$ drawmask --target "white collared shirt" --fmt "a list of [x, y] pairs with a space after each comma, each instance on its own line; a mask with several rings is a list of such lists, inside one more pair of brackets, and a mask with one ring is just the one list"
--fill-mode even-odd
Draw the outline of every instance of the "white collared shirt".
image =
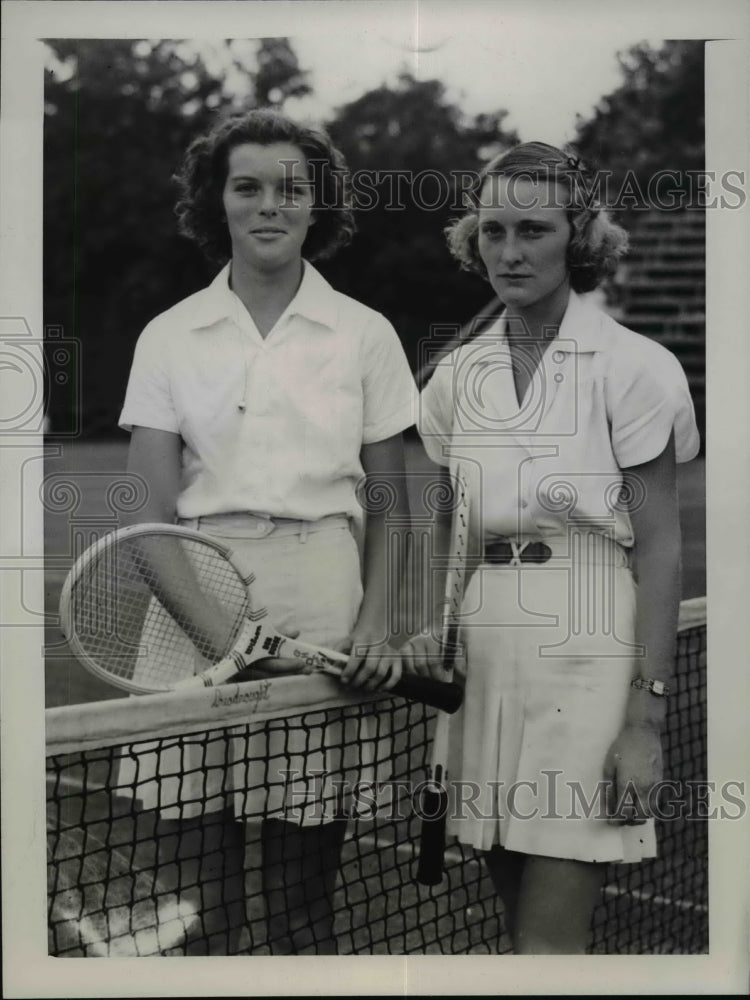
[[571, 524], [601, 531], [628, 546], [633, 544], [632, 526], [621, 496], [622, 469], [650, 461], [660, 455], [674, 429], [677, 462], [687, 462], [699, 452], [699, 438], [686, 377], [676, 357], [661, 345], [622, 326], [591, 303], [572, 293], [556, 339], [547, 348], [522, 403], [518, 405], [503, 315], [475, 339], [442, 358], [421, 396], [418, 426], [428, 454], [438, 463], [454, 467], [460, 459], [480, 506], [479, 515], [486, 533], [509, 535], [565, 534]]
[[311, 520], [338, 513], [360, 517], [355, 487], [362, 474], [360, 447], [395, 436], [415, 422], [417, 393], [403, 349], [393, 326], [379, 313], [334, 290], [312, 266], [304, 261], [304, 275], [296, 296], [264, 339], [238, 297], [228, 287], [228, 264], [210, 285], [155, 318], [140, 334], [119, 425], [128, 430], [137, 425], [179, 433], [184, 441], [182, 481], [176, 512], [181, 519], [237, 511]]

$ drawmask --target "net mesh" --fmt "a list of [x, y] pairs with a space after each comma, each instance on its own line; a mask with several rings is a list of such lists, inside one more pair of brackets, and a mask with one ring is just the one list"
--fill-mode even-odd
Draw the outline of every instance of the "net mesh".
[[[270, 720], [237, 722], [236, 716], [198, 731], [126, 742], [117, 737], [103, 745], [47, 756], [49, 952], [61, 956], [338, 953], [343, 954], [444, 954], [510, 952], [501, 909], [479, 857], [469, 848], [449, 842], [442, 884], [426, 888], [415, 881], [420, 821], [419, 783], [427, 776], [435, 711], [394, 698], [305, 712]], [[592, 927], [591, 951], [598, 953], [699, 953], [708, 949], [707, 822], [696, 800], [657, 820], [659, 859], [638, 865], [611, 866]], [[679, 632], [675, 684], [664, 742], [667, 778], [697, 792], [706, 775], [705, 619]], [[294, 783], [294, 808], [303, 825], [286, 823], [269, 804], [290, 760], [284, 745], [308, 749], [313, 765]], [[325, 760], [326, 780], [322, 779], [317, 756], [322, 723], [336, 719], [344, 750]], [[241, 792], [229, 792], [226, 766], [213, 764], [229, 755], [246, 764]], [[282, 747], [260, 761], [254, 758], [261, 732], [265, 747]], [[232, 821], [234, 808], [244, 814], [244, 824]]]

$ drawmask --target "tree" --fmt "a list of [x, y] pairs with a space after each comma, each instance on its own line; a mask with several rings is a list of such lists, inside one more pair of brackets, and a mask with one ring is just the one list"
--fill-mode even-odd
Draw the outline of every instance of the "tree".
[[631, 170], [638, 191], [647, 192], [649, 180], [659, 171], [704, 170], [704, 43], [698, 40], [666, 41], [656, 49], [643, 42], [618, 56], [623, 81], [611, 94], [602, 97], [588, 121], [578, 116], [576, 146], [583, 159], [597, 168], [612, 171], [614, 183], [610, 189], [618, 193]]
[[463, 194], [471, 174], [475, 176], [483, 160], [518, 140], [502, 126], [506, 111], [469, 117], [447, 99], [443, 85], [437, 80], [420, 81], [402, 72], [395, 87], [381, 86], [339, 109], [329, 127], [335, 142], [343, 151], [352, 171], [358, 207], [357, 216], [358, 232], [351, 247], [322, 269], [335, 285], [387, 315], [399, 332], [413, 367], [421, 366], [420, 349], [435, 326], [459, 325], [486, 302], [489, 294], [486, 282], [461, 270], [449, 255], [442, 233], [447, 222], [463, 213]]
[[266, 38], [261, 40], [257, 54], [258, 69], [253, 79], [257, 105], [279, 107], [290, 97], [301, 98], [313, 92], [307, 81], [309, 73], [300, 69], [297, 57], [287, 38]]

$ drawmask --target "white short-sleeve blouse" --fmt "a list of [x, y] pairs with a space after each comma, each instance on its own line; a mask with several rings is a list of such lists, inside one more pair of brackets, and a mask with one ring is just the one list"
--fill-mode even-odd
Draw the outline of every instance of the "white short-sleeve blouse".
[[520, 406], [517, 399], [503, 317], [469, 343], [456, 349], [441, 360], [421, 395], [418, 426], [429, 456], [441, 465], [454, 466], [459, 460], [474, 482], [474, 494], [481, 500], [481, 519], [485, 533], [508, 535], [547, 535], [564, 533], [572, 526], [601, 531], [627, 546], [633, 545], [633, 534], [622, 491], [622, 470], [648, 462], [660, 455], [674, 431], [677, 462], [686, 462], [698, 454], [699, 438], [686, 377], [676, 357], [661, 345], [620, 325], [595, 305], [572, 292], [557, 338], [548, 347]]
[[314, 267], [305, 261], [301, 288], [265, 339], [228, 283], [229, 267], [223, 268], [211, 285], [156, 317], [144, 330], [137, 343], [120, 424], [126, 430], [138, 425], [180, 434], [183, 441], [182, 483], [177, 503], [178, 517], [187, 518], [239, 511], [310, 520], [334, 514], [362, 517], [355, 489], [363, 471], [359, 458], [362, 445], [387, 439], [415, 423], [417, 392], [400, 340], [391, 324], [382, 315], [332, 288]]

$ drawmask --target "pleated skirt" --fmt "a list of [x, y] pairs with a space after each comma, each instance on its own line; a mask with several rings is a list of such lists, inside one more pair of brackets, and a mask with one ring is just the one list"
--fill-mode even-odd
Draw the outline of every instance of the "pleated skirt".
[[448, 775], [452, 802], [447, 830], [462, 842], [484, 851], [497, 844], [522, 853], [597, 862], [636, 861], [656, 855], [653, 819], [640, 826], [609, 825], [604, 808], [603, 770], [606, 753], [621, 729], [639, 653], [634, 644], [636, 587], [625, 551], [615, 544], [597, 544], [592, 552], [563, 540], [553, 547], [556, 556], [548, 563], [478, 567], [471, 579], [464, 599], [462, 636], [467, 662], [465, 702], [450, 726]]

